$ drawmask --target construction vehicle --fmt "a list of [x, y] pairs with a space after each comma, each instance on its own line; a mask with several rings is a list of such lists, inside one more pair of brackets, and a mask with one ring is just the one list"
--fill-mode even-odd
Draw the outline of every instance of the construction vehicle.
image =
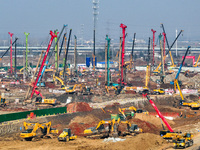
[[118, 129], [120, 125], [125, 124], [127, 125], [127, 127], [125, 131], [118, 131], [118, 135], [120, 136], [133, 135], [138, 134], [143, 132], [143, 130], [142, 129], [138, 127], [139, 126], [135, 124], [131, 124], [128, 120], [122, 121], [124, 120], [117, 121], [119, 122]]
[[184, 101], [185, 101], [181, 90], [180, 87], [180, 81], [179, 83], [178, 78], [182, 68], [184, 62], [188, 52], [190, 48], [190, 47], [189, 45], [186, 51], [185, 55], [183, 59], [179, 69], [174, 80], [175, 81], [171, 81], [170, 84], [174, 85], [174, 92], [176, 92], [176, 88], [178, 88], [181, 98], [180, 102], [181, 106]]
[[30, 125], [33, 125], [33, 128], [31, 129], [25, 129], [25, 132], [24, 130], [21, 134], [20, 132], [20, 137], [24, 140], [30, 141], [33, 140], [33, 142], [36, 138], [40, 138], [42, 135], [41, 129], [40, 128], [40, 124], [38, 123], [35, 123]]
[[114, 86], [105, 86], [106, 92], [109, 93], [113, 93], [117, 94], [118, 89]]
[[56, 80], [60, 81], [61, 85], [61, 89], [66, 89], [66, 87], [63, 80], [60, 78], [54, 75], [53, 76], [54, 83]]
[[175, 132], [174, 132], [170, 125], [169, 124], [161, 113], [158, 109], [154, 103], [147, 94], [143, 95], [143, 96], [147, 97], [147, 99], [148, 99], [150, 103], [156, 111], [158, 115], [162, 120], [165, 124], [169, 130], [165, 130], [164, 126], [163, 125], [162, 123], [163, 128], [163, 129], [164, 130], [160, 131], [160, 135], [165, 139], [172, 139], [178, 134], [180, 134]]
[[64, 128], [66, 129], [63, 129], [63, 131], [58, 137], [58, 141], [66, 141], [64, 142], [68, 141], [67, 142], [70, 140], [74, 140], [78, 137], [77, 136], [72, 134], [71, 131], [72, 130], [68, 128]]
[[84, 90], [87, 90], [86, 86], [83, 84], [76, 84], [72, 86], [67, 86], [65, 90], [67, 92], [65, 93], [72, 94], [80, 92], [82, 93]]
[[37, 105], [42, 104], [46, 104], [55, 106], [57, 104], [57, 100], [55, 99], [47, 99], [40, 97], [36, 97], [36, 101], [35, 102]]
[[153, 90], [153, 94], [159, 95], [164, 94], [165, 94], [165, 90], [162, 88], [158, 88], [160, 89], [155, 89]]
[[182, 106], [186, 106], [191, 108], [193, 110], [198, 110], [200, 107], [200, 102], [198, 101], [196, 102], [182, 102]]
[[[170, 55], [171, 60], [172, 64], [171, 67], [175, 67], [175, 66], [171, 52], [171, 50], [176, 41], [183, 31], [184, 30], [181, 30], [175, 39], [171, 46], [169, 48], [169, 44], [167, 38], [167, 37], [165, 34], [166, 42], [168, 47], [168, 51], [164, 57], [163, 59], [164, 59], [165, 62], [165, 59], [169, 53]], [[160, 70], [159, 70], [161, 66], [161, 61], [158, 66], [153, 72], [154, 75], [160, 75]], [[161, 24], [162, 26], [163, 31], [166, 35], [163, 24]]]
[[178, 134], [175, 138], [174, 136], [173, 143], [175, 149], [178, 148], [185, 148], [193, 145], [193, 138], [192, 140], [193, 136], [191, 133], [184, 133], [186, 134], [181, 135], [183, 134], [179, 135]]
[[199, 55], [197, 60], [195, 64], [192, 66], [195, 67], [199, 66], [200, 55]]
[[24, 127], [25, 131], [24, 130], [21, 134], [20, 132], [20, 136], [23, 140], [32, 141], [33, 141], [40, 138], [45, 137], [51, 137], [52, 139], [53, 135], [58, 134], [58, 130], [53, 128], [51, 128], [51, 122], [46, 123], [42, 123], [42, 124], [35, 122], [37, 123], [29, 123], [25, 122], [23, 123]]
[[89, 128], [84, 130], [85, 137], [90, 138], [97, 138], [108, 137], [111, 130], [112, 122], [112, 120], [101, 120], [96, 127], [91, 127]]

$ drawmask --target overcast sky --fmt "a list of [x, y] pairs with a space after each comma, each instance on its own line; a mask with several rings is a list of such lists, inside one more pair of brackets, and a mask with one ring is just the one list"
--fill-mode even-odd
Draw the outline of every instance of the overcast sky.
[[[118, 39], [122, 31], [120, 27], [120, 23], [124, 23], [127, 27], [128, 38], [131, 39], [136, 31], [137, 38], [142, 38], [148, 40], [148, 37], [152, 37], [151, 29], [157, 30], [156, 37], [161, 32], [160, 23], [163, 23], [170, 43], [175, 39], [175, 30], [184, 30], [183, 35], [179, 39], [186, 40], [199, 40], [200, 30], [200, 0], [99, 0], [99, 12], [97, 26], [97, 40], [104, 41], [107, 33], [111, 39]], [[81, 37], [81, 24], [84, 24], [84, 38], [88, 40], [93, 38], [93, 17], [92, 0], [0, 0], [0, 11], [1, 18], [0, 31], [0, 39], [9, 39], [8, 32], [12, 32], [15, 36], [25, 38], [24, 32], [28, 32], [30, 33], [29, 37], [49, 37], [49, 31], [57, 29], [60, 31], [63, 25], [64, 24], [68, 24], [68, 30], [72, 28], [72, 35], [77, 35], [78, 38]]]

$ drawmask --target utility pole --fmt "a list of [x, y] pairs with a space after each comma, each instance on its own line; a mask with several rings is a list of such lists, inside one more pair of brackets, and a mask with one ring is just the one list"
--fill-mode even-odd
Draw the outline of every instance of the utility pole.
[[27, 75], [28, 73], [28, 51], [29, 53], [28, 48], [28, 35], [31, 33], [24, 32], [24, 33], [26, 37], [26, 50], [25, 63], [25, 67], [27, 68], [25, 68]]

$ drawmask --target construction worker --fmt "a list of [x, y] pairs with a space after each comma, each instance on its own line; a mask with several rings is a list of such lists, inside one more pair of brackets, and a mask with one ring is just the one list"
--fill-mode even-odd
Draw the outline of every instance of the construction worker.
[[183, 115], [182, 111], [181, 110], [180, 117], [184, 116]]

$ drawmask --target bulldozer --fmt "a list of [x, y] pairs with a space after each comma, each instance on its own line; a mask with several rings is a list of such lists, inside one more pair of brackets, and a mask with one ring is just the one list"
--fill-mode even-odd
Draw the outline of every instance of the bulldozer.
[[51, 122], [46, 123], [42, 123], [42, 124], [35, 122], [37, 123], [29, 123], [25, 122], [23, 123], [24, 127], [24, 131], [21, 133], [20, 134], [20, 139], [21, 137], [23, 141], [34, 141], [44, 137], [48, 137], [53, 138], [57, 133], [58, 135], [58, 130], [53, 128], [51, 128]]
[[67, 141], [74, 140], [78, 137], [77, 136], [72, 134], [71, 131], [72, 130], [68, 128], [64, 128], [66, 129], [63, 129], [63, 131], [58, 137], [58, 141], [65, 141], [66, 142]]

